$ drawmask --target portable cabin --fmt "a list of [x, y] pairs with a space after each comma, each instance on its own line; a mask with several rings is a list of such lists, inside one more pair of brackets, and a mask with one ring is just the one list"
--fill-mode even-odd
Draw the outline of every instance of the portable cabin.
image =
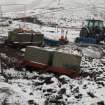
[[44, 71], [50, 71], [62, 74], [65, 74], [70, 76], [74, 76], [75, 74], [75, 77], [78, 73], [80, 68], [81, 58], [80, 56], [76, 56], [71, 54], [61, 53], [63, 52], [58, 52], [55, 50], [50, 50], [42, 48], [30, 46], [29, 45], [26, 49], [26, 52], [24, 58], [24, 64], [28, 66], [30, 66], [34, 68], [38, 68], [43, 70]]
[[26, 48], [25, 59], [41, 64], [44, 65], [48, 65], [48, 63], [50, 55], [51, 52], [47, 50], [46, 50], [43, 48], [36, 47], [32, 46], [29, 46]]
[[53, 60], [53, 66], [58, 67], [59, 67], [63, 68], [61, 67], [69, 69], [70, 68], [71, 70], [71, 68], [76, 70], [77, 68], [79, 71], [81, 61], [81, 57], [79, 56], [74, 55], [61, 52], [55, 52]]
[[29, 31], [20, 29], [16, 29], [12, 31], [9, 31], [8, 34], [8, 42], [17, 43], [31, 43], [42, 44], [44, 40], [44, 35], [39, 32]]

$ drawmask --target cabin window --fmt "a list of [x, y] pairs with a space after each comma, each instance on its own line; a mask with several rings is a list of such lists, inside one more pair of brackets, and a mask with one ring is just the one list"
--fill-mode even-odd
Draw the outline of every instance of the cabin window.
[[104, 27], [103, 22], [100, 22], [99, 27], [102, 29]]
[[99, 22], [97, 21], [94, 22], [94, 27], [99, 27]]
[[90, 29], [92, 27], [94, 27], [94, 22], [92, 21], [89, 22], [89, 25]]

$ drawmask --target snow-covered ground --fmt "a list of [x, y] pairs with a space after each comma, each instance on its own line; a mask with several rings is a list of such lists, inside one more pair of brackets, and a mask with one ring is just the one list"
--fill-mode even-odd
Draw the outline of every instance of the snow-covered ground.
[[[31, 72], [25, 70], [19, 70], [21, 71], [16, 70], [13, 68], [6, 68], [2, 70], [5, 72], [0, 74], [0, 105], [95, 105], [97, 103], [104, 105], [105, 101], [105, 93], [104, 95], [105, 87], [105, 77], [104, 79], [105, 73], [105, 64], [104, 66], [105, 60], [105, 52], [104, 48], [98, 47], [93, 46], [95, 47], [90, 46], [86, 48], [78, 46], [73, 43], [74, 39], [79, 35], [79, 31], [72, 29], [74, 30], [69, 29], [68, 32], [69, 33], [67, 36], [70, 42], [70, 44], [66, 46], [62, 46], [59, 50], [64, 51], [68, 53], [78, 54], [78, 50], [82, 51], [81, 72], [83, 73], [83, 77], [72, 79], [70, 77], [63, 75], [58, 76], [52, 73], [43, 73], [35, 71]], [[43, 33], [46, 37], [58, 39], [59, 38], [61, 34], [61, 30], [59, 27], [58, 31], [56, 28], [44, 26], [41, 27], [38, 25], [30, 23], [25, 23], [25, 28], [30, 29], [34, 29], [35, 31], [39, 31]], [[8, 32], [7, 31], [20, 26], [23, 27], [24, 23], [16, 21], [14, 21], [13, 24], [8, 27], [3, 28], [4, 32]]]
[[[95, 17], [103, 19], [105, 19], [104, 12], [105, 12], [104, 8], [105, 4], [104, 0], [97, 1], [95, 0], [79, 0], [81, 1], [75, 0], [40, 0], [24, 0], [26, 1], [18, 0], [0, 0], [0, 4], [15, 3], [25, 3], [26, 5], [26, 10], [24, 13], [24, 5], [19, 6], [3, 7], [2, 7], [4, 14], [2, 15], [11, 16], [9, 17], [22, 16], [35, 16], [40, 20], [43, 22], [48, 23], [57, 23], [59, 27], [58, 29], [57, 27], [41, 26], [36, 24], [28, 23], [23, 23], [19, 21], [13, 21], [13, 25], [12, 23], [9, 27], [3, 27], [5, 28], [0, 27], [0, 35], [3, 36], [7, 36], [8, 35], [8, 31], [20, 26], [23, 28], [25, 24], [25, 29], [33, 29], [33, 30], [42, 32], [46, 37], [58, 40], [61, 36], [61, 34], [65, 35], [67, 31], [67, 37], [70, 42], [70, 44], [66, 46], [63, 46], [63, 49], [59, 49], [60, 51], [62, 50], [68, 53], [72, 53], [77, 54], [78, 50], [82, 52], [81, 71], [83, 75], [83, 77], [72, 79], [70, 77], [63, 75], [58, 76], [52, 73], [41, 73], [36, 71], [30, 72], [25, 70], [21, 71], [16, 70], [13, 68], [7, 68], [3, 69], [4, 73], [0, 72], [0, 105], [105, 105], [105, 92], [104, 94], [105, 88], [105, 49], [102, 47], [92, 47], [90, 46], [85, 48], [83, 47], [78, 46], [73, 43], [76, 37], [78, 37], [80, 29], [82, 25], [82, 21], [86, 18]], [[76, 27], [73, 30], [72, 27]], [[64, 30], [62, 34], [62, 30], [62, 29]], [[22, 10], [22, 12], [19, 11]], [[12, 11], [11, 13], [9, 12]], [[18, 11], [20, 12], [15, 12]]]
[[[105, 103], [105, 93], [104, 95], [105, 87], [105, 77], [104, 79], [105, 73], [105, 66], [101, 61], [101, 59], [97, 58], [88, 57], [84, 55], [82, 59], [81, 66], [81, 70], [82, 72], [86, 72], [84, 76], [84, 77], [77, 78], [75, 79], [71, 79], [70, 77], [63, 75], [58, 76], [52, 73], [43, 73], [34, 71], [32, 72], [26, 71], [25, 69], [22, 71], [15, 70], [12, 68], [4, 69], [4, 73], [7, 78], [8, 76], [8, 82], [4, 82], [6, 81], [2, 74], [0, 76], [0, 105], [45, 105], [95, 105], [92, 103]], [[86, 73], [90, 73], [90, 76], [86, 76], [85, 77]], [[30, 102], [34, 104], [29, 104]], [[97, 105], [101, 105], [99, 104], [94, 104]], [[103, 105], [105, 104], [100, 104]]]

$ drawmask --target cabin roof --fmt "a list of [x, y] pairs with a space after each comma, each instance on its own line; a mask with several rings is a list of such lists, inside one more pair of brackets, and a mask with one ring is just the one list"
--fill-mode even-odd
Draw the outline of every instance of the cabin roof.
[[88, 21], [98, 21], [103, 22], [103, 20], [98, 20], [90, 19], [85, 20]]

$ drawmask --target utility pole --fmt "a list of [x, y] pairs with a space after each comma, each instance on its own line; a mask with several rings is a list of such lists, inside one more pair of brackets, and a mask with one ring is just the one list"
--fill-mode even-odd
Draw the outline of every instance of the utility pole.
[[26, 15], [26, 8], [25, 4], [23, 4], [24, 8], [24, 28], [26, 25], [26, 21], [25, 23], [26, 19], [25, 21]]
[[1, 4], [0, 6], [0, 16], [1, 20], [3, 17], [2, 6]]
[[[1, 4], [0, 7], [0, 18], [2, 22], [3, 17], [2, 6]], [[2, 35], [4, 30], [3, 29], [2, 23], [1, 26], [1, 31]]]
[[3, 70], [2, 61], [1, 53], [0, 55], [0, 63], [1, 69], [0, 67], [1, 71], [1, 74], [3, 74]]
[[59, 2], [56, 4], [60, 5], [61, 4], [61, 0], [56, 1]]
[[4, 77], [5, 78], [5, 82], [8, 82], [8, 77], [5, 75], [4, 70], [3, 58], [1, 56], [1, 52], [0, 54], [0, 64], [1, 68], [0, 69], [1, 69], [1, 73]]

